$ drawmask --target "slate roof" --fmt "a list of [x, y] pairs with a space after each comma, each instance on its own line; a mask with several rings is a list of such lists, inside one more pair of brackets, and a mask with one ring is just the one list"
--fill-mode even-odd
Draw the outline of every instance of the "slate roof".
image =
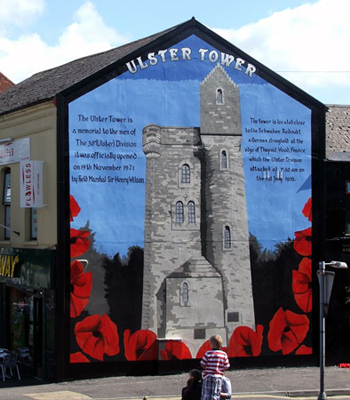
[[183, 264], [172, 272], [167, 278], [175, 278], [198, 277], [221, 277], [220, 273], [202, 256], [197, 257], [199, 258], [193, 257], [188, 260]]
[[[167, 35], [172, 33], [181, 26], [185, 29], [191, 24], [199, 24], [193, 17], [191, 20], [150, 36], [110, 50], [75, 60], [55, 68], [40, 72], [25, 80], [9, 88], [3, 94], [0, 87], [0, 115], [2, 115], [44, 102], [54, 99], [56, 95], [92, 77], [107, 71], [111, 72], [117, 63], [125, 57], [131, 57], [132, 53], [153, 42], [158, 40], [163, 40]], [[350, 106], [329, 106], [330, 112], [327, 113], [327, 153], [338, 154], [350, 151]], [[256, 60], [255, 64], [260, 65]]]
[[60, 66], [44, 71], [38, 73], [6, 90], [6, 93], [0, 93], [0, 115], [5, 114], [53, 99], [59, 93], [111, 65], [126, 56], [177, 28], [176, 26], [166, 30], [128, 44], [103, 52], [75, 60]]
[[0, 93], [1, 93], [8, 89], [14, 85], [14, 83], [3, 74], [0, 71]]
[[326, 149], [327, 159], [331, 160], [346, 161], [350, 161], [350, 105], [328, 105], [329, 111], [326, 115]]

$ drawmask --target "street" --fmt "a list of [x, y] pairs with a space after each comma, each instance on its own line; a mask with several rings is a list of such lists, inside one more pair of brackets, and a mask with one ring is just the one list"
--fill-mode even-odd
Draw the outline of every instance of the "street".
[[[147, 395], [147, 400], [181, 400], [181, 390], [186, 384], [188, 373], [181, 373], [172, 375], [142, 376], [120, 376], [96, 379], [87, 379], [68, 382], [52, 383], [45, 384], [38, 381], [18, 381], [15, 377], [0, 383], [0, 400], [83, 400], [143, 400]], [[232, 399], [249, 399], [253, 400], [272, 399], [317, 399], [319, 391], [319, 367], [294, 367], [292, 368], [238, 369], [228, 371], [227, 376], [231, 379], [233, 392]], [[325, 368], [325, 384], [327, 397], [337, 399], [350, 399], [350, 369], [331, 366]]]

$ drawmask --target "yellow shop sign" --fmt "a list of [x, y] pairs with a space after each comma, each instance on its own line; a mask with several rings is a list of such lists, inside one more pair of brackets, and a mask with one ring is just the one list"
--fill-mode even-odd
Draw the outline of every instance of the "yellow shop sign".
[[1, 255], [0, 253], [0, 276], [9, 277], [13, 277], [14, 275], [15, 264], [19, 262], [19, 258], [16, 254], [16, 256], [12, 255]]

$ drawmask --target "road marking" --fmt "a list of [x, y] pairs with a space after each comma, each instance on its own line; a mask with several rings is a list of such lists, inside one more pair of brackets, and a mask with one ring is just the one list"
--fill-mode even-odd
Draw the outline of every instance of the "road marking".
[[[231, 399], [263, 399], [286, 400], [311, 400], [312, 396], [303, 397], [295, 396], [267, 394], [246, 394], [244, 395], [241, 394], [237, 395], [231, 395]], [[96, 397], [95, 400], [142, 400], [144, 396], [137, 396], [135, 397], [114, 397], [102, 398]], [[181, 397], [157, 396], [147, 396], [147, 400], [181, 400]], [[335, 395], [337, 396], [328, 396], [329, 399], [334, 400], [339, 400], [344, 399], [349, 400], [349, 396]]]
[[[259, 398], [280, 399], [285, 399], [289, 400], [293, 399], [298, 400], [309, 400], [313, 398], [309, 396], [306, 397], [286, 395], [284, 396], [280, 395], [268, 394], [253, 394], [245, 395], [239, 394], [241, 395], [233, 395], [232, 394], [231, 399], [240, 399], [245, 398], [247, 399], [252, 398], [254, 399]], [[349, 396], [341, 395], [336, 395], [334, 396], [327, 396], [331, 399], [345, 399], [349, 400]]]
[[23, 394], [26, 396], [36, 400], [68, 400], [66, 399], [75, 400], [83, 400], [92, 399], [91, 397], [86, 395], [75, 392], [69, 391], [59, 391], [57, 392], [36, 393], [30, 394]]
[[[92, 400], [93, 398], [89, 396], [75, 392], [69, 391], [61, 391], [57, 392], [51, 392], [41, 393], [25, 394], [23, 395], [31, 398], [35, 400]], [[309, 400], [312, 398], [309, 396], [305, 397], [297, 396], [280, 395], [268, 394], [246, 394], [232, 395], [231, 399], [257, 399], [292, 400]], [[114, 397], [102, 398], [96, 397], [95, 400], [142, 400], [143, 396], [138, 396], [136, 397], [129, 398], [123, 397]], [[147, 396], [147, 400], [180, 400], [182, 397], [156, 396]], [[349, 396], [335, 395], [335, 396], [328, 397], [333, 400], [338, 400], [345, 399], [349, 400]]]

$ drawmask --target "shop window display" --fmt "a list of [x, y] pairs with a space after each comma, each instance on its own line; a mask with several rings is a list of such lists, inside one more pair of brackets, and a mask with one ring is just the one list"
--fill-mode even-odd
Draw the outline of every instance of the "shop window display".
[[34, 340], [34, 292], [31, 290], [21, 290], [13, 287], [9, 289], [9, 305], [10, 309], [8, 314], [10, 318], [9, 325], [9, 339], [8, 347], [10, 351], [17, 352], [20, 360], [25, 363], [31, 363]]

